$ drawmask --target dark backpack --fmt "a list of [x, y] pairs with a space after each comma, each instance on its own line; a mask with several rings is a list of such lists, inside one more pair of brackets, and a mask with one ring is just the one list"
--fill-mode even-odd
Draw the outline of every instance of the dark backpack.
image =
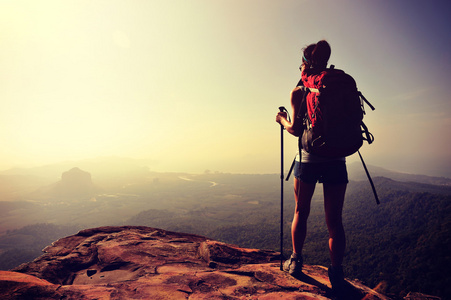
[[343, 157], [351, 155], [358, 151], [362, 145], [365, 139], [370, 145], [374, 139], [363, 122], [363, 117], [365, 113], [363, 105], [364, 100], [373, 111], [374, 108], [363, 96], [358, 90], [355, 81], [352, 77], [341, 70], [337, 70], [332, 67], [319, 73], [308, 76], [303, 81], [306, 93], [306, 105], [310, 107], [304, 118], [304, 131], [300, 141], [300, 145], [306, 152], [320, 156], [327, 157]]

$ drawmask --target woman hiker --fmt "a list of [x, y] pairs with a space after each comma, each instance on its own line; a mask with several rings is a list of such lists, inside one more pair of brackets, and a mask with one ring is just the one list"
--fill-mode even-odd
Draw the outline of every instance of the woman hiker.
[[[293, 275], [302, 273], [303, 260], [302, 251], [307, 231], [307, 221], [310, 211], [310, 206], [316, 183], [323, 183], [325, 218], [329, 233], [329, 248], [331, 264], [328, 270], [329, 277], [334, 290], [341, 290], [344, 283], [342, 264], [346, 245], [345, 234], [342, 222], [342, 211], [348, 180], [345, 157], [333, 158], [326, 158], [310, 154], [301, 148], [295, 160], [294, 179], [294, 194], [296, 203], [291, 230], [293, 251], [291, 257], [283, 264], [283, 270]], [[331, 53], [331, 49], [328, 43], [322, 40], [303, 49], [301, 70], [302, 76], [302, 82], [307, 82], [310, 76], [314, 76], [325, 70]], [[291, 134], [297, 137], [301, 137], [303, 130], [303, 118], [306, 110], [311, 111], [312, 108], [301, 102], [305, 99], [303, 89], [298, 86], [291, 93], [291, 102], [293, 121], [288, 121], [286, 112], [279, 112], [276, 117], [276, 121], [283, 126]]]

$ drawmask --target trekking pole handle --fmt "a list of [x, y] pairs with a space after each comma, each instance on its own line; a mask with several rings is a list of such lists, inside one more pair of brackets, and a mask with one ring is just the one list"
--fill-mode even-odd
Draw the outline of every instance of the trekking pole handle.
[[283, 106], [280, 106], [279, 109], [280, 112], [285, 112], [286, 110], [287, 109]]
[[291, 119], [288, 111], [284, 106], [280, 106], [279, 109], [280, 112], [285, 112], [287, 114], [287, 118], [290, 123], [291, 121]]

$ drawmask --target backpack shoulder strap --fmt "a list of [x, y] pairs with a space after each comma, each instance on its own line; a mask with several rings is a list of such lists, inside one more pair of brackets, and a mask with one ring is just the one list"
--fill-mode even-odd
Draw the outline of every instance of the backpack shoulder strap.
[[367, 144], [371, 144], [374, 140], [374, 137], [369, 131], [367, 127], [363, 121], [361, 122], [362, 134], [364, 135], [363, 140], [367, 141], [369, 143]]
[[311, 92], [316, 93], [320, 93], [320, 90], [315, 88], [306, 88]]
[[371, 109], [372, 110], [374, 111], [375, 109], [373, 105], [366, 99], [360, 91], [358, 92], [360, 97]]

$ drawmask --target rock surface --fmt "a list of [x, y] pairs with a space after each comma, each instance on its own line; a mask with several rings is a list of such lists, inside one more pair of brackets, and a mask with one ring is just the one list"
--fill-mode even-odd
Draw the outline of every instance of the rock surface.
[[[80, 231], [78, 234], [61, 239], [44, 249], [45, 254], [33, 261], [22, 265], [11, 271], [0, 271], [0, 299], [204, 299], [333, 299], [326, 267], [305, 265], [302, 276], [295, 278], [281, 271], [277, 252], [252, 249], [246, 249], [212, 240], [201, 236], [167, 231], [148, 227], [125, 226], [123, 227], [102, 227]], [[348, 280], [347, 294], [346, 299], [389, 299], [356, 281]]]

